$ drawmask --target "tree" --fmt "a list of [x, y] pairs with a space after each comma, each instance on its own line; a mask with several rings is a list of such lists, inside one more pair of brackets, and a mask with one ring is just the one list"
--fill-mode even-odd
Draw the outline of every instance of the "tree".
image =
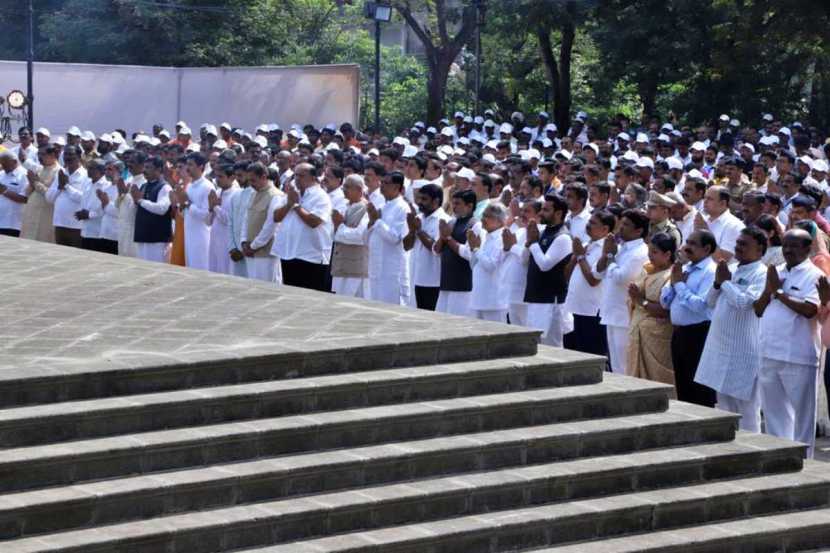
[[[446, 0], [396, 0], [393, 5], [424, 46], [428, 70], [427, 83], [427, 103], [426, 116], [429, 124], [436, 124], [443, 114], [446, 89], [451, 67], [472, 36], [476, 26], [477, 10], [476, 3], [471, 1], [463, 2], [457, 7], [451, 7]], [[451, 35], [450, 28], [454, 24], [458, 29]], [[484, 5], [486, 0], [480, 0], [480, 4]], [[423, 17], [424, 21], [419, 20], [419, 16]]]

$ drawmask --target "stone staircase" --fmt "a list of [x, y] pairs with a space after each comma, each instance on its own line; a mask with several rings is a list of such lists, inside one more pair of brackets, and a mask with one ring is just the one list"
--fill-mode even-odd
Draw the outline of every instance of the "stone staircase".
[[406, 354], [389, 349], [354, 351], [347, 363], [324, 348], [298, 357], [217, 362], [209, 365], [173, 363], [125, 370], [69, 371], [2, 378], [0, 392], [0, 552], [200, 553], [235, 551], [258, 553], [495, 553], [532, 550], [547, 553], [809, 551], [830, 547], [830, 465], [803, 461], [804, 446], [765, 436], [737, 432], [735, 415], [669, 400], [667, 386], [604, 373], [602, 359], [531, 344], [526, 334], [492, 332], [483, 348], [480, 336], [455, 337], [442, 362], [435, 360], [436, 342], [409, 343]]

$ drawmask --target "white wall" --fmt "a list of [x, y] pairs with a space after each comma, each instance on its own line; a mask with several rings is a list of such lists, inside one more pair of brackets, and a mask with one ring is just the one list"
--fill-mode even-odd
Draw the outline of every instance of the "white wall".
[[[98, 134], [122, 127], [130, 133], [139, 130], [149, 132], [154, 123], [161, 123], [171, 130], [178, 120], [184, 120], [195, 130], [204, 122], [219, 124], [224, 121], [251, 130], [261, 123], [278, 123], [284, 128], [294, 123], [310, 123], [320, 126], [330, 123], [357, 122], [359, 115], [359, 69], [357, 65], [235, 68], [177, 68], [51, 63], [34, 63], [35, 127], [47, 127], [55, 134], [64, 133], [72, 124]], [[14, 89], [26, 90], [26, 62], [0, 61], [0, 93], [4, 96]]]

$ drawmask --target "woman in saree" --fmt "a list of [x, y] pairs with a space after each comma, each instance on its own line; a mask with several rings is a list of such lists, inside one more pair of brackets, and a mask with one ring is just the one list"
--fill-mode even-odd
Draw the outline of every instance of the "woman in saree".
[[[675, 381], [671, 352], [671, 340], [673, 328], [669, 318], [669, 312], [662, 307], [659, 301], [661, 290], [669, 280], [671, 268], [676, 258], [677, 246], [674, 238], [664, 233], [658, 233], [652, 237], [649, 247], [649, 261], [645, 264], [642, 276], [629, 286], [629, 307], [631, 316], [627, 371], [628, 375], [673, 385]], [[672, 397], [677, 397], [673, 392]]]

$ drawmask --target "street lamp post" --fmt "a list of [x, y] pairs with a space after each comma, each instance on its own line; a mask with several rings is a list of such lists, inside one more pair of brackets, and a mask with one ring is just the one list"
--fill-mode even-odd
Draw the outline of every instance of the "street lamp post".
[[483, 23], [482, 0], [474, 0], [474, 4], [476, 12], [476, 39], [475, 43], [476, 55], [475, 92], [475, 106], [474, 115], [480, 115], [480, 100], [481, 78], [481, 28]]
[[366, 2], [365, 7], [365, 16], [375, 21], [375, 57], [374, 80], [374, 125], [376, 134], [380, 132], [380, 50], [381, 28], [381, 22], [389, 22], [391, 19], [392, 8], [390, 5], [377, 2]]
[[34, 17], [33, 0], [28, 0], [28, 8], [27, 12], [28, 24], [28, 36], [27, 69], [27, 92], [28, 114], [28, 127], [30, 132], [34, 132], [33, 98], [33, 71], [34, 49]]

